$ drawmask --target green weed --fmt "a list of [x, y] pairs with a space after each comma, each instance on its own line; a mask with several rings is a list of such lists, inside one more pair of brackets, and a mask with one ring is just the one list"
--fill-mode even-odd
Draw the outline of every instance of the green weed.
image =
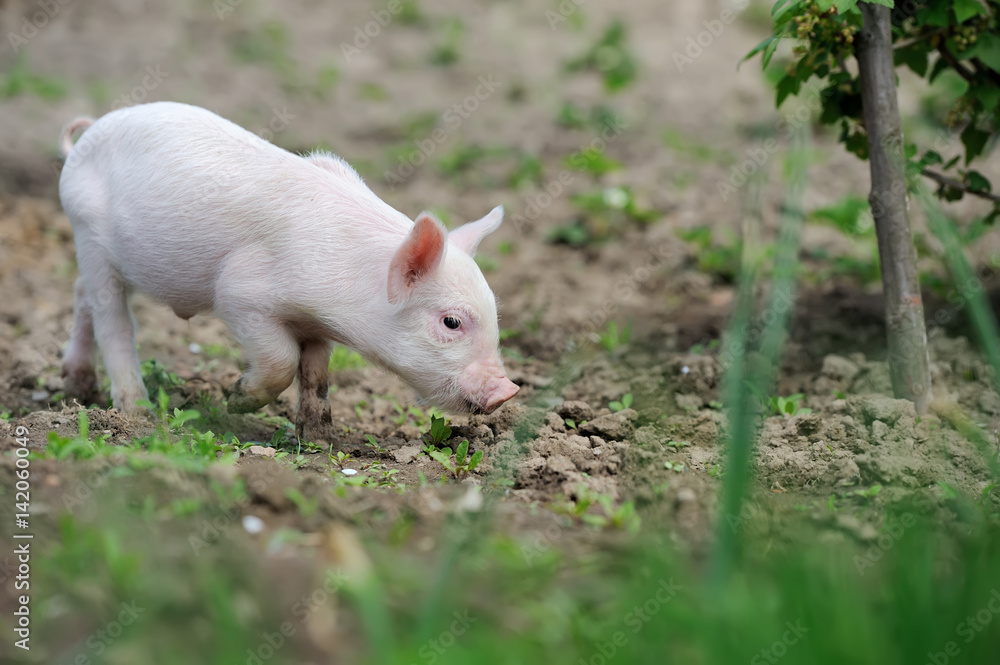
[[620, 401], [613, 401], [609, 403], [609, 407], [612, 412], [617, 412], [622, 411], [631, 407], [633, 402], [633, 397], [631, 393], [624, 394]]
[[463, 440], [458, 446], [452, 460], [452, 451], [450, 447], [446, 447], [440, 450], [435, 449], [431, 446], [425, 447], [425, 452], [442, 466], [454, 479], [459, 480], [464, 478], [479, 465], [483, 457], [483, 451], [479, 450], [468, 457], [469, 441]]

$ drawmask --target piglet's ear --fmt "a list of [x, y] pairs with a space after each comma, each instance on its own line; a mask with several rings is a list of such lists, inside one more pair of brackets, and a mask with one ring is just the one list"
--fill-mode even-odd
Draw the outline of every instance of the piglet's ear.
[[479, 243], [488, 235], [497, 229], [501, 224], [503, 217], [503, 205], [496, 207], [485, 216], [477, 221], [467, 223], [449, 233], [449, 241], [471, 256], [475, 256]]
[[394, 256], [389, 267], [388, 284], [388, 299], [390, 303], [397, 304], [408, 298], [420, 280], [435, 270], [443, 258], [447, 236], [447, 232], [442, 223], [425, 211], [418, 216], [411, 230]]

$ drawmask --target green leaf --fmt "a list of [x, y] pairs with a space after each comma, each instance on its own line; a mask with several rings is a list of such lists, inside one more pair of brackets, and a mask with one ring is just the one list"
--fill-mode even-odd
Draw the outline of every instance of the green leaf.
[[894, 51], [894, 61], [897, 66], [904, 64], [922, 78], [926, 75], [928, 64], [928, 51], [922, 45], [917, 44], [906, 48]]
[[872, 4], [876, 4], [888, 7], [888, 8], [893, 9], [894, 7], [894, 0], [864, 0]]
[[988, 192], [992, 192], [991, 185], [988, 179], [977, 171], [971, 170], [966, 174], [965, 179], [966, 183], [971, 191]]
[[970, 94], [980, 101], [985, 109], [995, 109], [1000, 103], [1000, 88], [991, 84], [975, 85], [970, 88]]
[[477, 450], [472, 456], [467, 467], [469, 471], [474, 470], [480, 463], [483, 458], [484, 454], [482, 450]]
[[926, 166], [936, 164], [941, 164], [943, 160], [940, 154], [933, 150], [929, 150], [924, 153], [920, 161], [921, 166]]
[[953, 0], [953, 7], [957, 22], [962, 23], [971, 18], [981, 13], [985, 13], [986, 9], [978, 0]]
[[463, 440], [457, 447], [456, 456], [456, 462], [458, 466], [464, 466], [467, 456], [469, 444], [467, 440]]
[[833, 4], [836, 8], [839, 14], [843, 15], [858, 4], [858, 0], [833, 0]]
[[986, 65], [994, 71], [1000, 72], [1000, 36], [991, 32], [984, 31], [977, 34], [977, 42], [967, 50], [977, 57]]
[[948, 3], [944, 2], [939, 2], [930, 7], [926, 7], [919, 10], [916, 15], [916, 21], [918, 25], [926, 25], [938, 27], [948, 27], [950, 24], [950, 15], [948, 9]]
[[772, 14], [774, 25], [774, 31], [779, 33], [779, 28], [801, 13], [804, 8], [805, 0], [798, 0], [787, 5], [783, 1], [779, 0], [772, 9]]
[[[740, 65], [744, 62], [752, 58], [759, 53], [765, 52], [764, 58], [769, 61], [766, 51], [771, 48], [773, 54], [773, 47], [776, 47], [777, 43], [780, 42], [781, 37], [777, 35], [773, 35], [758, 43], [752, 50], [747, 53], [739, 63]], [[767, 62], [763, 62], [762, 67], [766, 69], [767, 65]]]
[[981, 154], [990, 136], [989, 132], [984, 132], [979, 130], [970, 123], [961, 134], [961, 140], [966, 149], [965, 164], [967, 165]]
[[845, 234], [852, 235], [858, 235], [861, 231], [861, 227], [858, 223], [860, 215], [869, 210], [869, 205], [866, 199], [856, 196], [848, 196], [841, 199], [833, 205], [815, 210], [810, 214], [810, 218], [831, 223]]
[[780, 107], [785, 99], [789, 96], [797, 94], [801, 86], [801, 81], [795, 76], [787, 75], [777, 84], [776, 99], [776, 106]]

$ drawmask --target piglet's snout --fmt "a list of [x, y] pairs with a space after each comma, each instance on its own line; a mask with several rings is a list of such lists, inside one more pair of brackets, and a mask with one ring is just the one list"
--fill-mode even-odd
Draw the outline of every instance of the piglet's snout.
[[475, 364], [468, 368], [460, 381], [460, 386], [467, 400], [487, 414], [491, 413], [518, 393], [519, 387], [508, 379], [498, 367], [486, 367]]
[[502, 404], [509, 400], [517, 394], [519, 390], [518, 386], [505, 377], [497, 380], [487, 394], [487, 398], [484, 407], [484, 412], [488, 414], [491, 413]]

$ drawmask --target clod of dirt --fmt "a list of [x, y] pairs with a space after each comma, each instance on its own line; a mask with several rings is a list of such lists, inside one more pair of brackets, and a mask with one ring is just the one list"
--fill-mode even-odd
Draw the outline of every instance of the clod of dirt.
[[268, 446], [269, 447], [254, 445], [250, 446], [248, 451], [250, 455], [262, 456], [267, 457], [274, 457], [277, 452], [275, 448]]
[[824, 357], [820, 376], [816, 380], [814, 386], [814, 392], [819, 395], [828, 395], [835, 391], [845, 391], [849, 389], [854, 380], [861, 371], [861, 367], [850, 359], [831, 354]]
[[701, 395], [697, 394], [693, 394], [675, 393], [674, 397], [678, 408], [684, 411], [691, 412], [699, 410], [704, 406], [705, 401]]
[[395, 461], [400, 464], [409, 464], [421, 454], [422, 449], [420, 445], [415, 444], [411, 445], [405, 445], [391, 451], [391, 453]]
[[597, 417], [588, 421], [579, 427], [580, 433], [587, 436], [594, 435], [599, 436], [606, 440], [613, 441], [624, 441], [628, 439], [634, 430], [633, 423], [639, 415], [632, 409], [625, 409], [619, 412]]
[[287, 494], [287, 489], [297, 487], [297, 475], [291, 470], [275, 461], [262, 456], [243, 457], [238, 464], [240, 476], [245, 480], [247, 492], [254, 502], [267, 504], [279, 511], [289, 509], [293, 505]]
[[904, 416], [915, 420], [916, 415], [913, 403], [907, 400], [895, 399], [879, 395], [862, 395], [864, 396], [853, 397], [848, 400], [848, 407], [851, 412], [861, 415], [863, 422], [868, 425], [872, 425], [877, 420], [889, 426], [894, 426]]
[[565, 402], [557, 408], [557, 414], [564, 419], [570, 419], [578, 424], [592, 419], [594, 415], [592, 408], [586, 402], [576, 400]]

